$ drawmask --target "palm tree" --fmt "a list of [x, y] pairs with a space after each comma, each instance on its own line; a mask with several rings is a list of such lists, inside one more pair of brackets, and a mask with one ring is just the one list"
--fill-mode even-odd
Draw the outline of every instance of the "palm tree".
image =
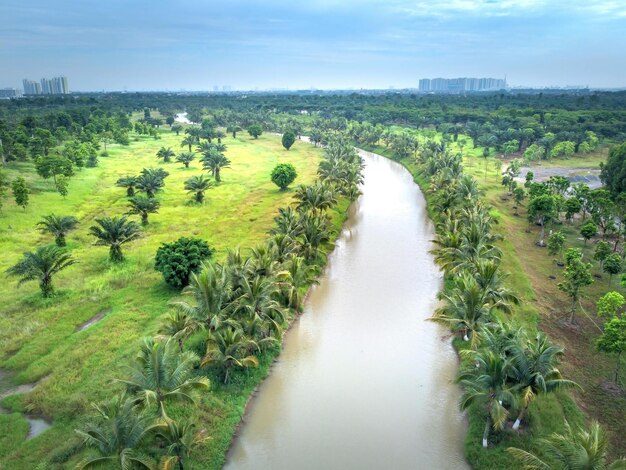
[[223, 330], [210, 333], [207, 342], [207, 348], [206, 353], [202, 360], [201, 366], [216, 366], [223, 371], [225, 385], [230, 381], [231, 368], [238, 368], [257, 367], [259, 363], [256, 356], [249, 354], [249, 350], [258, 349], [257, 343], [253, 340], [245, 337], [240, 329], [234, 328], [227, 328]]
[[280, 263], [284, 263], [291, 256], [296, 254], [298, 250], [296, 240], [287, 234], [281, 233], [277, 233], [268, 240], [268, 248], [271, 253], [273, 259]]
[[160, 159], [162, 158], [165, 163], [170, 162], [171, 158], [175, 156], [175, 152], [170, 148], [168, 147], [161, 147], [157, 153], [156, 156]]
[[130, 210], [127, 212], [130, 214], [137, 214], [141, 216], [142, 224], [147, 226], [148, 222], [148, 217], [149, 213], [157, 213], [160, 206], [159, 201], [154, 198], [146, 197], [148, 196], [139, 195], [131, 198], [129, 201]]
[[66, 245], [65, 236], [70, 231], [75, 229], [78, 221], [74, 216], [57, 216], [54, 214], [44, 216], [42, 221], [38, 222], [38, 224], [42, 233], [49, 233], [55, 236], [55, 242], [57, 246], [62, 247]]
[[185, 339], [194, 333], [204, 328], [204, 324], [180, 309], [178, 309], [170, 312], [161, 319], [161, 323], [157, 333], [171, 337], [177, 341], [181, 352], [183, 352], [183, 343]]
[[189, 164], [195, 159], [195, 155], [193, 153], [189, 152], [183, 152], [178, 155], [177, 154], [176, 160], [184, 164], [185, 168], [189, 168]]
[[137, 176], [126, 176], [118, 179], [115, 186], [127, 188], [127, 196], [130, 197], [134, 196], [135, 192], [135, 187], [137, 183]]
[[231, 167], [230, 166], [231, 161], [227, 158], [220, 152], [216, 150], [213, 150], [209, 152], [204, 154], [202, 158], [203, 166], [204, 169], [209, 170], [214, 177], [217, 182], [221, 181], [220, 173], [222, 169]]
[[180, 424], [172, 420], [167, 420], [165, 428], [161, 429], [157, 432], [157, 436], [165, 440], [166, 449], [169, 456], [162, 458], [159, 466], [160, 470], [173, 470], [176, 466], [180, 470], [184, 470], [184, 463], [194, 449], [205, 442], [210, 439], [206, 434], [206, 430], [196, 431], [194, 423], [186, 421]]
[[191, 273], [189, 285], [182, 290], [183, 297], [191, 299], [176, 301], [170, 304], [193, 319], [203, 323], [208, 330], [217, 330], [227, 323], [224, 312], [230, 300], [231, 292], [231, 286], [225, 269], [218, 264], [206, 263], [200, 273]]
[[319, 211], [324, 211], [334, 206], [337, 202], [336, 198], [331, 188], [327, 184], [321, 183], [316, 183], [313, 185], [306, 186], [301, 184], [295, 191], [294, 198], [298, 201], [297, 206], [298, 210], [305, 211], [310, 210], [315, 214]]
[[565, 425], [565, 434], [554, 433], [547, 438], [537, 440], [541, 450], [549, 459], [543, 460], [535, 454], [516, 448], [508, 448], [507, 451], [521, 462], [525, 469], [530, 470], [599, 470], [626, 469], [626, 459], [620, 459], [609, 464], [607, 460], [608, 448], [608, 440], [605, 433], [597, 421], [593, 422], [589, 431], [582, 428], [573, 430], [566, 420]]
[[277, 276], [281, 283], [282, 290], [286, 301], [287, 306], [291, 307], [299, 314], [302, 310], [306, 290], [310, 285], [319, 283], [316, 279], [317, 269], [313, 266], [306, 264], [304, 258], [296, 256], [292, 256], [286, 265], [286, 270], [279, 272]]
[[274, 337], [279, 337], [286, 321], [286, 313], [276, 299], [280, 293], [278, 284], [273, 279], [266, 277], [256, 275], [252, 279], [246, 278], [242, 278], [242, 284], [239, 295], [232, 303], [232, 308], [235, 317], [239, 319], [244, 327], [248, 321], [258, 320], [257, 325], [261, 327], [256, 333], [255, 338], [261, 340], [273, 334]]
[[287, 235], [295, 239], [301, 232], [301, 224], [302, 220], [296, 210], [291, 207], [279, 208], [279, 215], [274, 218], [275, 228], [270, 229], [270, 233], [274, 235], [281, 234]]
[[181, 142], [181, 147], [188, 146], [188, 150], [191, 154], [192, 150], [192, 146], [196, 144], [197, 140], [194, 136], [190, 135], [186, 135]]
[[148, 457], [136, 451], [147, 436], [155, 430], [162, 428], [164, 424], [151, 424], [154, 420], [138, 410], [134, 401], [123, 393], [113, 399], [100, 405], [93, 405], [98, 414], [96, 419], [87, 423], [83, 428], [74, 431], [82, 438], [83, 446], [96, 449], [100, 453], [98, 457], [85, 459], [78, 464], [77, 468], [81, 469], [105, 466], [110, 469], [112, 464], [117, 468], [126, 469], [140, 467], [148, 469], [156, 469], [154, 462]]
[[176, 342], [169, 339], [164, 343], [160, 343], [151, 338], [145, 338], [133, 365], [129, 367], [128, 378], [120, 380], [135, 397], [136, 402], [146, 407], [156, 405], [158, 414], [168, 420], [165, 408], [165, 403], [170, 400], [185, 400], [196, 404], [196, 395], [201, 391], [209, 390], [209, 380], [205, 377], [193, 377], [193, 369], [199, 358], [192, 352], [179, 352], [176, 347]]
[[147, 169], [143, 168], [141, 175], [137, 177], [136, 184], [136, 188], [145, 192], [148, 197], [154, 198], [156, 193], [162, 189], [164, 185], [164, 180], [168, 175], [168, 173], [160, 169]]
[[98, 225], [90, 226], [90, 233], [97, 238], [96, 245], [105, 246], [110, 246], [110, 260], [114, 262], [121, 262], [124, 258], [122, 252], [122, 245], [139, 238], [141, 233], [141, 228], [135, 221], [127, 221], [127, 215], [120, 217], [106, 217], [95, 220]]
[[481, 325], [489, 321], [491, 308], [485, 296], [485, 291], [470, 274], [465, 273], [454, 279], [455, 283], [453, 287], [443, 292], [439, 296], [444, 305], [436, 309], [430, 320], [448, 325], [455, 331], [462, 332], [462, 340], [469, 341], [471, 336], [471, 343], [473, 347], [477, 344], [477, 333]]
[[511, 366], [510, 361], [499, 354], [489, 350], [482, 350], [478, 352], [472, 351], [468, 354], [472, 360], [472, 366], [458, 377], [457, 381], [462, 385], [464, 392], [461, 398], [461, 409], [465, 410], [472, 405], [476, 404], [483, 407], [486, 415], [485, 425], [482, 442], [483, 447], [487, 447], [489, 434], [491, 427], [495, 430], [501, 430], [504, 426], [509, 413], [505, 405], [514, 405], [516, 401], [515, 388], [506, 383]]
[[194, 198], [197, 203], [202, 203], [204, 199], [204, 192], [213, 187], [213, 183], [209, 179], [204, 177], [204, 175], [199, 176], [195, 175], [185, 181], [184, 188], [195, 195]]
[[512, 356], [512, 380], [519, 387], [521, 399], [523, 406], [512, 428], [517, 430], [530, 404], [537, 395], [550, 393], [564, 388], [579, 387], [575, 382], [563, 378], [560, 372], [556, 367], [564, 352], [563, 348], [551, 344], [545, 334], [539, 332], [534, 339], [526, 341], [525, 344], [514, 344], [510, 351]]
[[318, 216], [306, 214], [301, 218], [301, 232], [299, 238], [303, 253], [308, 262], [316, 259], [321, 245], [329, 241], [330, 237], [328, 219], [324, 216]]
[[18, 286], [28, 281], [38, 280], [40, 288], [44, 297], [50, 297], [54, 291], [52, 283], [52, 277], [57, 273], [77, 262], [65, 250], [57, 246], [51, 245], [49, 246], [40, 247], [34, 252], [25, 252], [22, 259], [16, 264], [7, 270], [8, 275], [15, 276], [19, 276]]

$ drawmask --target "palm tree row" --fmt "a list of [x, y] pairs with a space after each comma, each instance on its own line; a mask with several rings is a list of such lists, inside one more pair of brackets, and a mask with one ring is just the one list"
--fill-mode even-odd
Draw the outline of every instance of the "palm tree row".
[[[491, 231], [495, 221], [490, 213], [491, 209], [482, 201], [477, 182], [471, 177], [464, 174], [461, 156], [450, 152], [443, 143], [436, 142], [421, 143], [417, 160], [421, 173], [429, 180], [430, 203], [438, 216], [436, 220], [437, 237], [432, 252], [436, 262], [443, 270], [446, 280], [445, 286], [439, 296], [443, 304], [433, 313], [432, 320], [446, 325], [459, 334], [464, 344], [462, 348], [463, 365], [457, 379], [463, 389], [461, 409], [474, 408], [485, 420], [482, 445], [487, 448], [490, 432], [502, 431], [509, 419], [516, 419], [511, 428], [517, 430], [525, 419], [530, 405], [536, 397], [566, 388], [578, 387], [575, 383], [562, 377], [558, 365], [563, 355], [563, 349], [552, 344], [544, 334], [531, 332], [510, 322], [507, 315], [521, 300], [506, 287], [506, 277], [500, 268], [502, 254], [496, 244], [500, 237]], [[519, 458], [524, 451], [512, 451]], [[548, 466], [527, 468], [553, 468]], [[557, 468], [579, 468], [562, 466]]]

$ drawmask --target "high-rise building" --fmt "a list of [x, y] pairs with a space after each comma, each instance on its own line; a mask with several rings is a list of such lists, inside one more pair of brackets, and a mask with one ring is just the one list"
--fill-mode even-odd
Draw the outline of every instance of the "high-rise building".
[[40, 83], [32, 80], [27, 79], [23, 79], [24, 96], [25, 95], [38, 95], [42, 94], [42, 90], [41, 85]]
[[449, 93], [462, 93], [470, 91], [494, 91], [506, 88], [506, 80], [491, 78], [471, 78], [464, 77], [448, 79], [441, 78], [429, 79], [419, 79], [419, 91], [424, 92]]

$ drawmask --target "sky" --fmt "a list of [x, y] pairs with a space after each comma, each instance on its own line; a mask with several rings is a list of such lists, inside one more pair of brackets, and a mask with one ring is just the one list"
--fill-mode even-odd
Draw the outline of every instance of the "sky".
[[213, 90], [214, 86], [245, 90], [282, 88], [309, 89], [417, 88], [419, 78], [489, 77], [506, 78], [511, 86], [557, 86], [626, 87], [626, 0], [449, 0], [445, 1], [401, 0], [221, 0], [71, 0], [1, 0], [0, 5], [0, 87], [21, 87], [21, 79], [66, 75], [73, 91], [126, 90]]

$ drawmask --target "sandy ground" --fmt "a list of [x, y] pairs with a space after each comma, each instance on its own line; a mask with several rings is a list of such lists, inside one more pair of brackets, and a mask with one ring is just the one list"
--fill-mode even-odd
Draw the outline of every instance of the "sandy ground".
[[528, 171], [532, 171], [534, 174], [534, 180], [540, 182], [546, 181], [553, 176], [563, 176], [569, 179], [572, 184], [580, 182], [584, 182], [592, 189], [596, 189], [602, 186], [602, 184], [599, 178], [600, 170], [596, 168], [568, 168], [552, 167], [548, 168], [536, 167], [522, 167], [520, 175], [516, 180], [521, 183], [525, 182], [525, 178]]

